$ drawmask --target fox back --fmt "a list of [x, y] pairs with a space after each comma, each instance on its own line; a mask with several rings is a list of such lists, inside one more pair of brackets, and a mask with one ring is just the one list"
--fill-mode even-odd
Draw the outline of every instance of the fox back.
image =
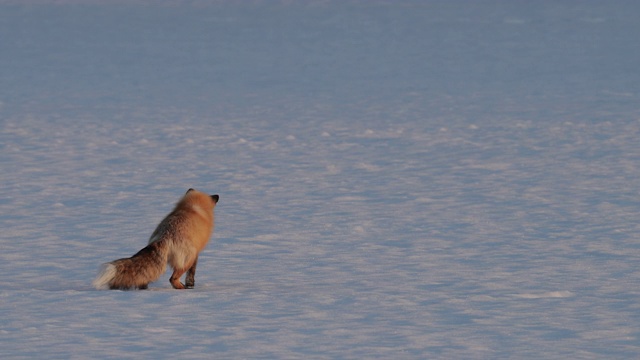
[[190, 189], [176, 205], [173, 211], [164, 218], [152, 234], [149, 240], [149, 244], [156, 242], [166, 242], [168, 247], [168, 263], [174, 269], [183, 269], [194, 261], [198, 254], [205, 248], [214, 229], [214, 209], [219, 198], [218, 194], [212, 196], [196, 190]]

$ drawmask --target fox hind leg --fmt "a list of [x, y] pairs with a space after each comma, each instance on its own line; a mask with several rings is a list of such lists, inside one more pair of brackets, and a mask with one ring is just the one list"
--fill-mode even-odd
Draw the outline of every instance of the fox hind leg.
[[195, 269], [196, 264], [197, 260], [197, 254], [196, 257], [192, 263], [188, 263], [185, 267], [182, 268], [174, 267], [174, 270], [170, 278], [170, 282], [172, 286], [176, 289], [186, 289], [185, 285], [180, 282], [180, 279], [184, 273], [188, 271], [186, 278], [187, 286], [188, 284], [192, 288], [194, 283]]
[[185, 281], [185, 287], [189, 289], [189, 288], [193, 288], [195, 284], [195, 275], [198, 258], [197, 259], [197, 255], [196, 258], [193, 264], [188, 270], [186, 274]]
[[180, 281], [180, 277], [185, 273], [186, 269], [181, 269], [175, 268], [169, 280], [174, 289], [185, 289], [185, 287]]

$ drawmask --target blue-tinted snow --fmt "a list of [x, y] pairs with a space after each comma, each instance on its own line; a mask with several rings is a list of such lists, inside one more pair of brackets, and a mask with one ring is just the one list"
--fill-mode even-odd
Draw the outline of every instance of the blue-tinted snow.
[[[0, 227], [0, 358], [317, 358], [624, 359], [640, 357], [639, 185], [640, 171], [640, 26], [637, 2], [417, 1], [242, 2], [218, 1], [117, 2], [113, 1], [0, 1]], [[146, 291], [95, 291], [90, 284], [101, 263], [132, 254], [141, 248], [156, 225], [189, 186], [221, 195], [213, 240], [201, 256], [194, 291], [172, 291], [166, 275]]]

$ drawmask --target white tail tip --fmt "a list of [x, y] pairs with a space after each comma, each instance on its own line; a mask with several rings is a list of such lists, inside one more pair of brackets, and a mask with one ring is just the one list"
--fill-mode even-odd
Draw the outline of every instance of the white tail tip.
[[109, 283], [112, 281], [116, 274], [116, 268], [112, 263], [103, 264], [96, 279], [93, 281], [93, 285], [96, 289], [101, 290], [106, 290], [110, 288]]

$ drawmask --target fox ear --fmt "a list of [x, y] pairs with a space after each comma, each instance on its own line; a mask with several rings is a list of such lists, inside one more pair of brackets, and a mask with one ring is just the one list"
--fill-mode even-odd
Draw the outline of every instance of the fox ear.
[[195, 189], [191, 188], [189, 188], [186, 193], [188, 193], [192, 191], [195, 191]]
[[219, 200], [219, 195], [215, 194], [217, 195], [212, 195], [211, 197], [214, 202], [215, 204], [216, 202], [216, 205]]

